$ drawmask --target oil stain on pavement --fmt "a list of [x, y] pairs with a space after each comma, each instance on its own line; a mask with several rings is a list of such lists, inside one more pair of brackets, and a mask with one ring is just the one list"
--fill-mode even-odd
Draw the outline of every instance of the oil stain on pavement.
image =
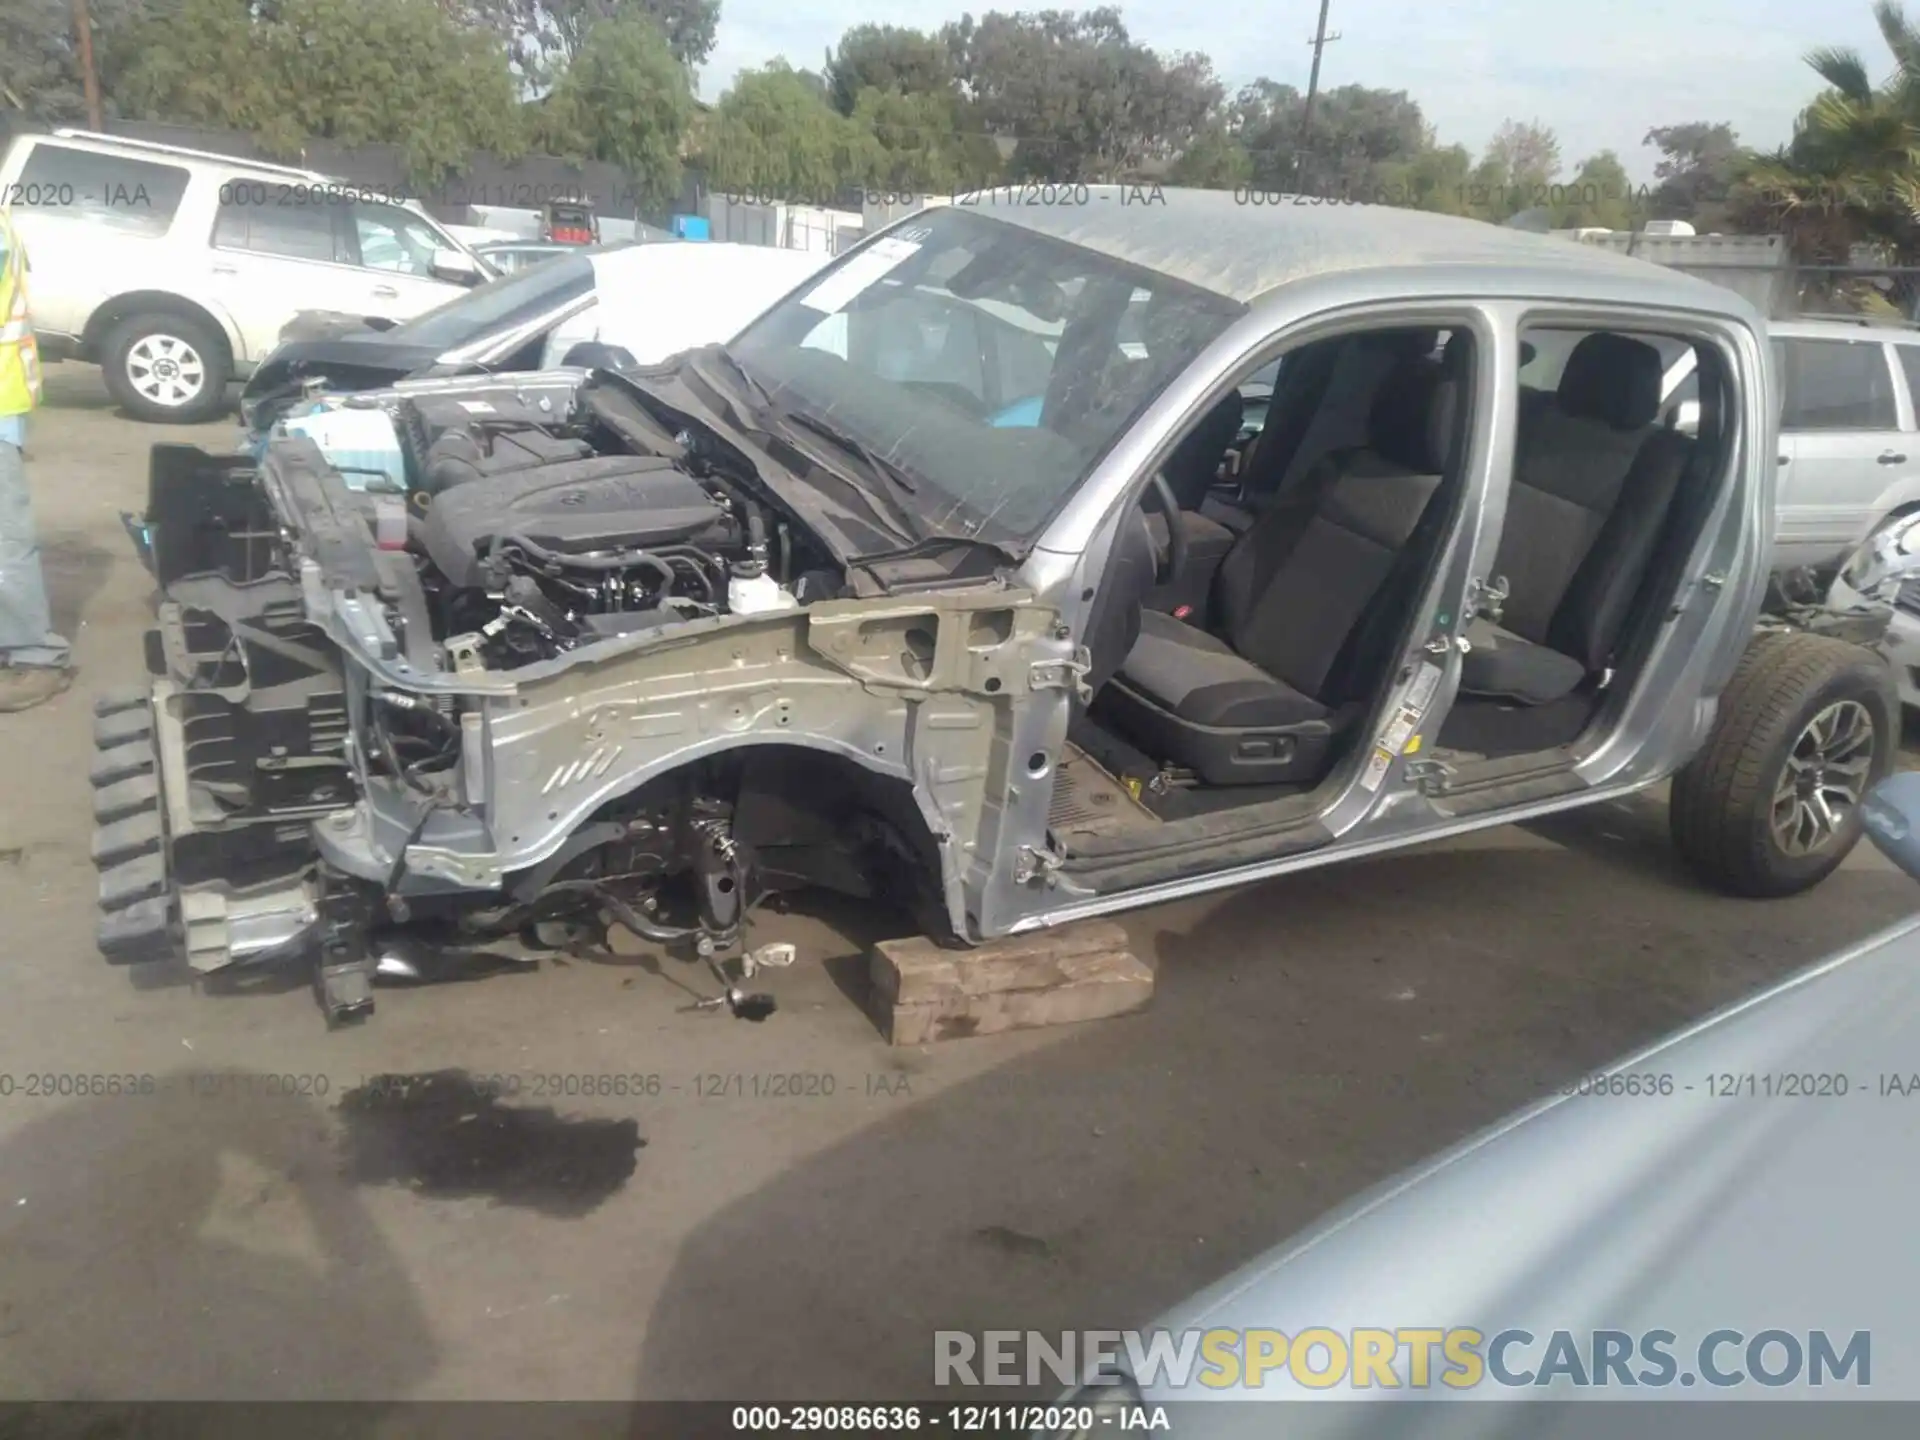
[[362, 1185], [396, 1184], [435, 1199], [488, 1198], [495, 1203], [526, 1208], [559, 1218], [588, 1214], [623, 1187], [636, 1171], [638, 1151], [645, 1145], [634, 1118], [564, 1117], [552, 1109], [506, 1105], [495, 1091], [461, 1069], [425, 1073], [377, 1075], [342, 1096], [338, 1107], [347, 1179]]

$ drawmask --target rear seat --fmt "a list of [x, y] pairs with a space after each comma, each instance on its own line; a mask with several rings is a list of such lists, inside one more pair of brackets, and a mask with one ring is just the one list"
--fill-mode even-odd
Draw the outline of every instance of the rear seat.
[[1655, 427], [1664, 368], [1655, 347], [1627, 336], [1604, 332], [1586, 336], [1570, 355], [1552, 403], [1523, 408], [1503, 536], [1494, 571], [1509, 583], [1499, 625], [1476, 619], [1465, 632], [1472, 648], [1463, 661], [1461, 693], [1525, 705], [1544, 705], [1563, 698], [1610, 667], [1621, 629], [1644, 578], [1694, 447], [1690, 438]]

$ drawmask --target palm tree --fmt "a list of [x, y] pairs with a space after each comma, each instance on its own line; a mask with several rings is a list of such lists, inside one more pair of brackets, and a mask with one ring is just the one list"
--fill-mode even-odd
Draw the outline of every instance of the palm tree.
[[1920, 255], [1920, 32], [1895, 0], [1876, 0], [1872, 14], [1896, 65], [1890, 79], [1874, 86], [1859, 53], [1843, 47], [1814, 50], [1805, 60], [1830, 86], [1798, 118], [1792, 140], [1778, 151], [1757, 157], [1743, 174], [1734, 199], [1748, 217], [1780, 228], [1803, 265], [1847, 265], [1856, 244], [1873, 244], [1890, 251], [1899, 263]]

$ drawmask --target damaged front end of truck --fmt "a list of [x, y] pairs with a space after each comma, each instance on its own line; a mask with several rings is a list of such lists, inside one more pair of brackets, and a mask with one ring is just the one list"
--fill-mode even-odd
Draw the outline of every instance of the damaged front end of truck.
[[810, 884], [903, 904], [920, 929], [968, 938], [1003, 846], [997, 833], [1014, 773], [1008, 732], [1016, 705], [1041, 688], [1062, 711], [1079, 661], [1056, 617], [1014, 584], [1005, 555], [968, 540], [897, 545], [819, 469], [867, 463], [746, 415], [746, 402], [713, 356], [647, 380], [574, 372], [479, 378], [460, 391], [354, 397], [390, 421], [405, 485], [341, 466], [306, 436], [276, 437], [260, 459], [156, 445], [145, 515], [129, 525], [161, 593], [145, 645], [146, 687], [98, 706], [93, 774], [102, 953], [117, 964], [179, 963], [204, 977], [270, 965], [307, 965], [330, 1022], [369, 1013], [376, 973], [413, 974], [419, 945], [457, 960], [513, 938], [574, 945], [617, 925], [708, 969], [713, 1007], [758, 1017], [772, 1004], [742, 982], [792, 950], [748, 943], [762, 901]]

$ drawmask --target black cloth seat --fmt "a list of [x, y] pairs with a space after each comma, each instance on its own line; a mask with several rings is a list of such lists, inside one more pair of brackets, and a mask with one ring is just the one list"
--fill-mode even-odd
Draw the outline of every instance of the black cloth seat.
[[1463, 661], [1462, 693], [1530, 705], [1545, 705], [1572, 693], [1587, 676], [1586, 668], [1580, 661], [1512, 634], [1484, 619], [1472, 621], [1464, 633], [1471, 647]]
[[1397, 627], [1370, 623], [1383, 594], [1397, 600], [1409, 568], [1401, 560], [1439, 490], [1453, 436], [1455, 384], [1435, 361], [1407, 362], [1381, 389], [1370, 417], [1369, 446], [1328, 454], [1236, 542], [1221, 566], [1213, 602], [1220, 634], [1211, 634], [1162, 614], [1144, 613], [1139, 636], [1115, 677], [1096, 698], [1093, 711], [1150, 754], [1185, 767], [1209, 785], [1297, 782], [1318, 778], [1341, 731], [1359, 712]]
[[1479, 621], [1466, 632], [1471, 647], [1462, 665], [1462, 695], [1525, 705], [1551, 704], [1609, 669], [1623, 624], [1644, 580], [1694, 448], [1690, 438], [1655, 427], [1664, 367], [1657, 348], [1628, 336], [1602, 331], [1586, 337], [1571, 351], [1555, 394], [1522, 406], [1503, 537], [1494, 569], [1507, 580], [1508, 592], [1497, 627]]
[[1327, 709], [1242, 657], [1225, 641], [1166, 613], [1144, 611], [1140, 634], [1122, 669], [1128, 683], [1158, 700], [1162, 708], [1178, 718], [1206, 726], [1285, 726], [1325, 717]]

